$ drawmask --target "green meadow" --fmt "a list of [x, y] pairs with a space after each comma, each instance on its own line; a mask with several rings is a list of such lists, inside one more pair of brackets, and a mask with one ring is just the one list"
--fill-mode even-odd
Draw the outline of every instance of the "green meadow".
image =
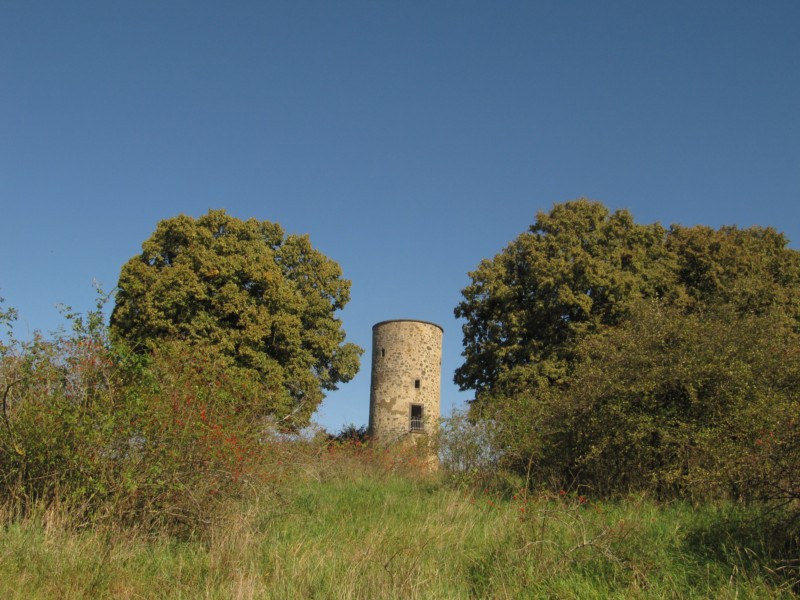
[[179, 533], [76, 521], [77, 511], [60, 506], [39, 507], [22, 519], [6, 514], [0, 537], [0, 596], [11, 599], [56, 598], [404, 598], [794, 598], [798, 562], [790, 556], [786, 530], [775, 530], [778, 515], [731, 503], [692, 505], [683, 501], [660, 503], [642, 496], [600, 502], [562, 490], [534, 494], [486, 488], [465, 489], [452, 485], [444, 474], [419, 473], [401, 463], [376, 460], [377, 453], [340, 447], [328, 452], [294, 448], [285, 450], [273, 483], [252, 487], [238, 499], [220, 501], [207, 521], [191, 532]]

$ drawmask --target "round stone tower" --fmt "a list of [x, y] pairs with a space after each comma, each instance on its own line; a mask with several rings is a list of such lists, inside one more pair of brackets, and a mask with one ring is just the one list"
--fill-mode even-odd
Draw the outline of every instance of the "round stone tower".
[[391, 443], [403, 437], [435, 433], [440, 415], [441, 362], [443, 327], [432, 323], [413, 320], [392, 320], [378, 323], [373, 326], [372, 360], [369, 429], [371, 437], [379, 443]]

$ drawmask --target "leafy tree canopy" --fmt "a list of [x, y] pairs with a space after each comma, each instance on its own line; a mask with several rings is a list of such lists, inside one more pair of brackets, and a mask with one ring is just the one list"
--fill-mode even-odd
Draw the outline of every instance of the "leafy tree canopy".
[[473, 282], [462, 291], [463, 300], [455, 309], [456, 316], [464, 319], [464, 364], [456, 370], [455, 380], [462, 389], [475, 389], [479, 404], [493, 396], [505, 396], [565, 382], [575, 366], [577, 345], [584, 337], [620, 323], [628, 314], [633, 300], [652, 297], [689, 311], [721, 303], [733, 305], [741, 313], [763, 314], [776, 309], [792, 327], [800, 328], [800, 252], [788, 248], [786, 237], [770, 228], [708, 228], [636, 224], [627, 210], [611, 212], [600, 203], [582, 199], [555, 205], [549, 213], [538, 213], [536, 222], [491, 260], [484, 260], [470, 275]]
[[263, 404], [264, 413], [272, 415], [289, 427], [305, 426], [327, 390], [334, 390], [339, 382], [347, 382], [357, 373], [362, 349], [345, 341], [345, 334], [335, 313], [348, 303], [350, 282], [343, 278], [339, 265], [312, 247], [308, 236], [286, 235], [278, 224], [252, 219], [243, 221], [230, 216], [223, 210], [213, 210], [198, 219], [183, 215], [161, 221], [152, 236], [142, 244], [142, 253], [130, 259], [122, 268], [110, 325], [112, 336], [145, 353], [165, 343], [184, 344], [199, 352], [224, 358], [231, 373], [259, 381], [260, 392], [254, 401]]
[[642, 489], [665, 495], [692, 495], [723, 490], [739, 497], [796, 501], [798, 492], [798, 444], [800, 317], [800, 252], [789, 248], [783, 235], [770, 228], [690, 227], [635, 224], [627, 210], [612, 213], [600, 203], [581, 200], [557, 205], [492, 259], [483, 261], [471, 276], [455, 315], [464, 319], [464, 362], [454, 377], [463, 389], [476, 390], [471, 417], [489, 419], [499, 432], [498, 442], [508, 467], [542, 481], [587, 486], [607, 494]]

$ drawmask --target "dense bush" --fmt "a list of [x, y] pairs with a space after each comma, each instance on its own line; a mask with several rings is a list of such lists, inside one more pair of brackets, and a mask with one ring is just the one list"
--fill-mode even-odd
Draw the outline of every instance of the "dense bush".
[[[254, 400], [260, 386], [240, 374], [234, 380], [221, 363], [178, 344], [164, 344], [145, 356], [129, 353], [124, 346], [111, 346], [97, 312], [85, 320], [73, 314], [74, 331], [47, 338], [37, 333], [31, 341], [19, 341], [10, 333], [0, 347], [0, 392], [2, 396], [2, 426], [0, 430], [0, 494], [21, 514], [42, 503], [63, 502], [91, 518], [190, 530], [207, 523], [219, 498], [230, 497], [243, 491], [248, 483], [269, 474], [272, 448], [264, 436], [275, 424], [265, 421]], [[12, 311], [3, 313], [7, 325], [13, 318]]]
[[[716, 497], [790, 501], [797, 498], [800, 490], [800, 395], [800, 346], [798, 336], [780, 320], [769, 315], [740, 317], [724, 311], [687, 314], [653, 301], [634, 306], [630, 319], [618, 327], [587, 338], [579, 345], [580, 366], [568, 385], [536, 395], [524, 412], [536, 417], [536, 431], [520, 431], [526, 424], [507, 428], [504, 441], [516, 454], [536, 456], [536, 478], [578, 482], [592, 487], [596, 493], [623, 493], [645, 489], [661, 496]], [[532, 455], [531, 439], [540, 445]], [[522, 410], [511, 401], [509, 410]]]

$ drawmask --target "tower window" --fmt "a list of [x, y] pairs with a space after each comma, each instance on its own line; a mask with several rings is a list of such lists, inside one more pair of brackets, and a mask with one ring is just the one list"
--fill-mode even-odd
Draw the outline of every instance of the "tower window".
[[420, 404], [410, 404], [410, 423], [409, 430], [412, 432], [424, 432], [424, 407]]
[[415, 389], [420, 389], [421, 384], [420, 379], [415, 379], [414, 385]]
[[385, 357], [385, 349], [381, 349], [381, 357]]

